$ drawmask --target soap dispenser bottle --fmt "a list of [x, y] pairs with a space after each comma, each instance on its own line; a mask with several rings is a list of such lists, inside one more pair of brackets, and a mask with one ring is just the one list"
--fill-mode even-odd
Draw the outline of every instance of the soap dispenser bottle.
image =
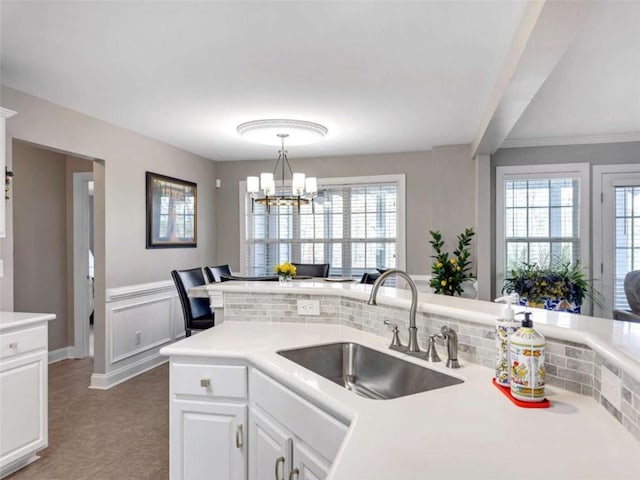
[[533, 323], [531, 319], [531, 312], [522, 312], [525, 317], [520, 328], [511, 336], [511, 344], [510, 348], [511, 358], [510, 390], [513, 397], [518, 400], [526, 402], [540, 402], [544, 400], [545, 373], [544, 356], [545, 338], [533, 328]]
[[496, 323], [496, 333], [495, 340], [496, 350], [495, 373], [495, 380], [499, 385], [507, 387], [510, 385], [511, 358], [510, 353], [510, 336], [515, 333], [519, 326], [514, 319], [514, 311], [511, 304], [518, 298], [513, 295], [508, 295], [495, 299], [495, 302], [506, 302], [501, 316]]

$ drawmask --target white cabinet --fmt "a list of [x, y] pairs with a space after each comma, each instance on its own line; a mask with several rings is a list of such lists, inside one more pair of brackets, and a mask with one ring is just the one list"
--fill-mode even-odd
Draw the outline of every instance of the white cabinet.
[[171, 360], [170, 397], [170, 479], [175, 480], [246, 480], [247, 422], [247, 367], [240, 365], [222, 365], [199, 362]]
[[48, 376], [47, 329], [46, 320], [39, 325], [30, 324], [24, 328], [19, 326], [0, 330], [0, 478], [38, 459], [35, 453], [47, 446], [48, 438], [47, 422], [48, 418], [48, 397], [47, 380]]
[[248, 366], [210, 363], [204, 358], [171, 357], [170, 378], [170, 480], [237, 480], [249, 478], [253, 480], [318, 480], [326, 478], [348, 429], [345, 424], [253, 367], [248, 374]]
[[261, 372], [253, 369], [250, 376], [250, 393], [251, 403], [250, 426], [251, 437], [250, 450], [250, 480], [261, 480], [275, 477], [279, 480], [320, 480], [327, 476], [334, 458], [347, 432], [347, 426], [341, 422]]

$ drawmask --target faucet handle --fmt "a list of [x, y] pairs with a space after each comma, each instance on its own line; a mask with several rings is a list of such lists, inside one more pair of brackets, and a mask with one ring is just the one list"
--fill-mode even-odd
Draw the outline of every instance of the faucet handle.
[[441, 360], [437, 352], [435, 340], [438, 335], [429, 335], [428, 345], [427, 349], [426, 356], [427, 361], [432, 362], [440, 362]]
[[402, 344], [399, 338], [399, 330], [398, 325], [393, 323], [388, 320], [384, 320], [384, 324], [392, 327], [393, 331], [392, 329], [393, 337], [391, 343], [388, 348], [395, 348], [402, 347]]

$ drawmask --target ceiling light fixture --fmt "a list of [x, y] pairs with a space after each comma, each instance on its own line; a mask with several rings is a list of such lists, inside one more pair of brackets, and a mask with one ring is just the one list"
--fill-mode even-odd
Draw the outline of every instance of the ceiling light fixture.
[[[267, 119], [243, 123], [237, 127], [238, 133], [243, 137], [255, 142], [268, 145], [280, 145], [277, 162], [272, 173], [261, 173], [260, 177], [254, 176], [247, 176], [247, 191], [250, 195], [252, 200], [252, 212], [255, 202], [264, 205], [268, 214], [273, 206], [296, 206], [299, 213], [301, 205], [311, 204], [313, 209], [313, 200], [317, 192], [317, 179], [313, 177], [306, 177], [304, 173], [293, 172], [285, 148], [285, 140], [291, 145], [303, 145], [312, 143], [324, 137], [328, 132], [327, 128], [317, 123], [298, 120], [274, 119]], [[291, 188], [289, 193], [285, 181], [286, 169], [291, 177]], [[276, 188], [275, 175], [280, 171], [280, 189]], [[258, 195], [261, 189], [263, 193], [262, 197]]]

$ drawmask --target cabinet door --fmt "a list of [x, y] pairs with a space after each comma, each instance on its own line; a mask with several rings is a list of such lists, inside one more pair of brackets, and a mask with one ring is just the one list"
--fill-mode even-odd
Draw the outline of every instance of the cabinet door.
[[47, 445], [47, 353], [38, 353], [23, 357], [18, 360], [5, 361], [0, 367], [0, 468]]
[[331, 466], [328, 462], [304, 443], [300, 441], [294, 441], [293, 446], [293, 468], [298, 470], [298, 476], [292, 476], [296, 480], [321, 480], [326, 478]]
[[247, 405], [199, 402], [191, 400], [174, 400], [172, 404], [170, 467], [172, 480], [246, 480], [246, 431]]
[[291, 467], [291, 440], [287, 432], [278, 424], [260, 411], [259, 407], [254, 407], [250, 414], [250, 444], [249, 471], [251, 480], [262, 480], [269, 479], [286, 480]]

